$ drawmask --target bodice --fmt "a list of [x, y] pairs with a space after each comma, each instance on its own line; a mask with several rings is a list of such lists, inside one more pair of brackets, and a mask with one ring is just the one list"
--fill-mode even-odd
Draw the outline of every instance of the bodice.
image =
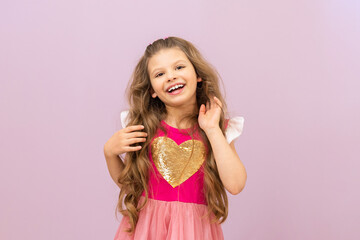
[[[198, 131], [198, 126], [195, 126], [195, 131], [193, 135], [193, 141], [187, 131], [191, 129], [178, 129], [170, 126], [165, 121], [161, 121], [162, 126], [166, 129], [167, 135], [159, 128], [151, 141], [148, 153], [152, 168], [149, 173], [149, 197], [153, 199], [165, 201], [176, 201], [203, 204], [206, 204], [204, 188], [204, 169], [207, 152], [207, 148]], [[143, 191], [143, 196], [146, 196]]]

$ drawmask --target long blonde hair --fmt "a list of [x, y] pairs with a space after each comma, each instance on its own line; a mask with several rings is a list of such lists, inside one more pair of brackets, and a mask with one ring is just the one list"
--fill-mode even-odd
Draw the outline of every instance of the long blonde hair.
[[[148, 155], [151, 140], [159, 127], [165, 132], [167, 131], [160, 124], [167, 114], [165, 104], [158, 98], [151, 98], [151, 91], [152, 88], [148, 71], [148, 63], [150, 58], [163, 49], [177, 48], [183, 51], [194, 67], [197, 77], [201, 77], [202, 82], [198, 82], [196, 93], [197, 107], [196, 111], [190, 115], [184, 116], [183, 120], [187, 120], [193, 125], [197, 123], [199, 110], [201, 104], [206, 104], [212, 96], [216, 96], [222, 103], [222, 110], [219, 125], [224, 135], [225, 127], [225, 115], [227, 108], [219, 87], [219, 75], [215, 69], [202, 56], [193, 44], [179, 37], [169, 37], [165, 39], [159, 39], [148, 45], [143, 56], [139, 60], [131, 77], [127, 90], [128, 101], [130, 106], [128, 118], [128, 126], [133, 125], [144, 125], [144, 131], [148, 134], [146, 142], [137, 145], [142, 145], [141, 151], [127, 152], [123, 160], [125, 165], [121, 174], [118, 179], [118, 182], [121, 186], [116, 212], [121, 212], [124, 216], [128, 216], [130, 227], [126, 232], [133, 233], [137, 224], [139, 212], [145, 205], [148, 199], [148, 190], [149, 172], [152, 168]], [[208, 206], [208, 214], [212, 212], [215, 217], [214, 222], [224, 223], [228, 215], [228, 200], [223, 183], [221, 181], [209, 141], [204, 131], [199, 128], [200, 133], [205, 142], [209, 150], [204, 169], [204, 181], [205, 195]], [[145, 200], [142, 205], [138, 204], [143, 191], [145, 191]]]

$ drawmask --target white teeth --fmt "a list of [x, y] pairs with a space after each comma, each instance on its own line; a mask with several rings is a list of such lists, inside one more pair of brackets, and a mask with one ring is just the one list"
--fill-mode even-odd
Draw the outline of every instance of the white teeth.
[[175, 86], [170, 88], [168, 91], [168, 92], [172, 92], [171, 91], [176, 89], [180, 87], [181, 87], [185, 86], [181, 84], [177, 85], [175, 85]]

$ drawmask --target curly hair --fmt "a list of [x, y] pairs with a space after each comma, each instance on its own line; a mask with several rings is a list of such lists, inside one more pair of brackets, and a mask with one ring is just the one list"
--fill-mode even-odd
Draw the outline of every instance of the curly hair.
[[[125, 167], [118, 178], [118, 182], [121, 187], [116, 212], [118, 211], [124, 216], [128, 217], [130, 228], [126, 230], [131, 234], [134, 233], [140, 210], [144, 207], [148, 200], [148, 190], [149, 172], [152, 168], [149, 160], [148, 153], [150, 142], [156, 133], [157, 129], [160, 128], [166, 133], [166, 129], [161, 126], [160, 122], [165, 118], [167, 113], [165, 105], [159, 98], [151, 98], [151, 92], [152, 88], [148, 71], [148, 67], [149, 59], [163, 49], [177, 48], [183, 52], [192, 64], [195, 70], [197, 77], [201, 77], [202, 81], [197, 83], [196, 98], [196, 111], [188, 115], [184, 116], [181, 120], [187, 120], [192, 126], [197, 123], [200, 105], [210, 102], [211, 97], [216, 96], [222, 103], [222, 112], [220, 118], [219, 126], [224, 135], [225, 127], [225, 122], [226, 104], [221, 93], [219, 86], [219, 82], [220, 76], [213, 66], [207, 62], [193, 44], [179, 37], [169, 37], [165, 39], [159, 39], [148, 45], [143, 55], [137, 64], [133, 72], [126, 91], [128, 100], [130, 107], [128, 117], [128, 126], [141, 124], [145, 127], [144, 130], [148, 135], [145, 142], [136, 144], [142, 146], [141, 150], [127, 153], [123, 159]], [[204, 190], [208, 208], [207, 215], [213, 214], [215, 218], [211, 221], [222, 223], [225, 221], [228, 215], [228, 198], [223, 184], [220, 178], [209, 140], [203, 130], [199, 128], [200, 135], [204, 140], [209, 150], [206, 159], [204, 169]], [[141, 206], [139, 203], [140, 198], [143, 192], [145, 192], [145, 200]]]

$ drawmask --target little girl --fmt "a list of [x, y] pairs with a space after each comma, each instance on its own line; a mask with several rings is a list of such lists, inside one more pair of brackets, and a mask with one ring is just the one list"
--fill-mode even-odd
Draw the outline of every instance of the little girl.
[[190, 42], [177, 37], [170, 37], [163, 39], [158, 39], [147, 47], [133, 73], [128, 95], [130, 109], [121, 113], [122, 129], [115, 133], [104, 145], [104, 154], [111, 177], [121, 189], [117, 208], [124, 215], [114, 239], [138, 239], [161, 240], [224, 239], [220, 224], [226, 220], [228, 213], [228, 201], [225, 189], [233, 195], [240, 193], [244, 187], [247, 177], [245, 168], [235, 150], [234, 141], [242, 132], [244, 117], [225, 118], [226, 106], [219, 88], [217, 73]]

